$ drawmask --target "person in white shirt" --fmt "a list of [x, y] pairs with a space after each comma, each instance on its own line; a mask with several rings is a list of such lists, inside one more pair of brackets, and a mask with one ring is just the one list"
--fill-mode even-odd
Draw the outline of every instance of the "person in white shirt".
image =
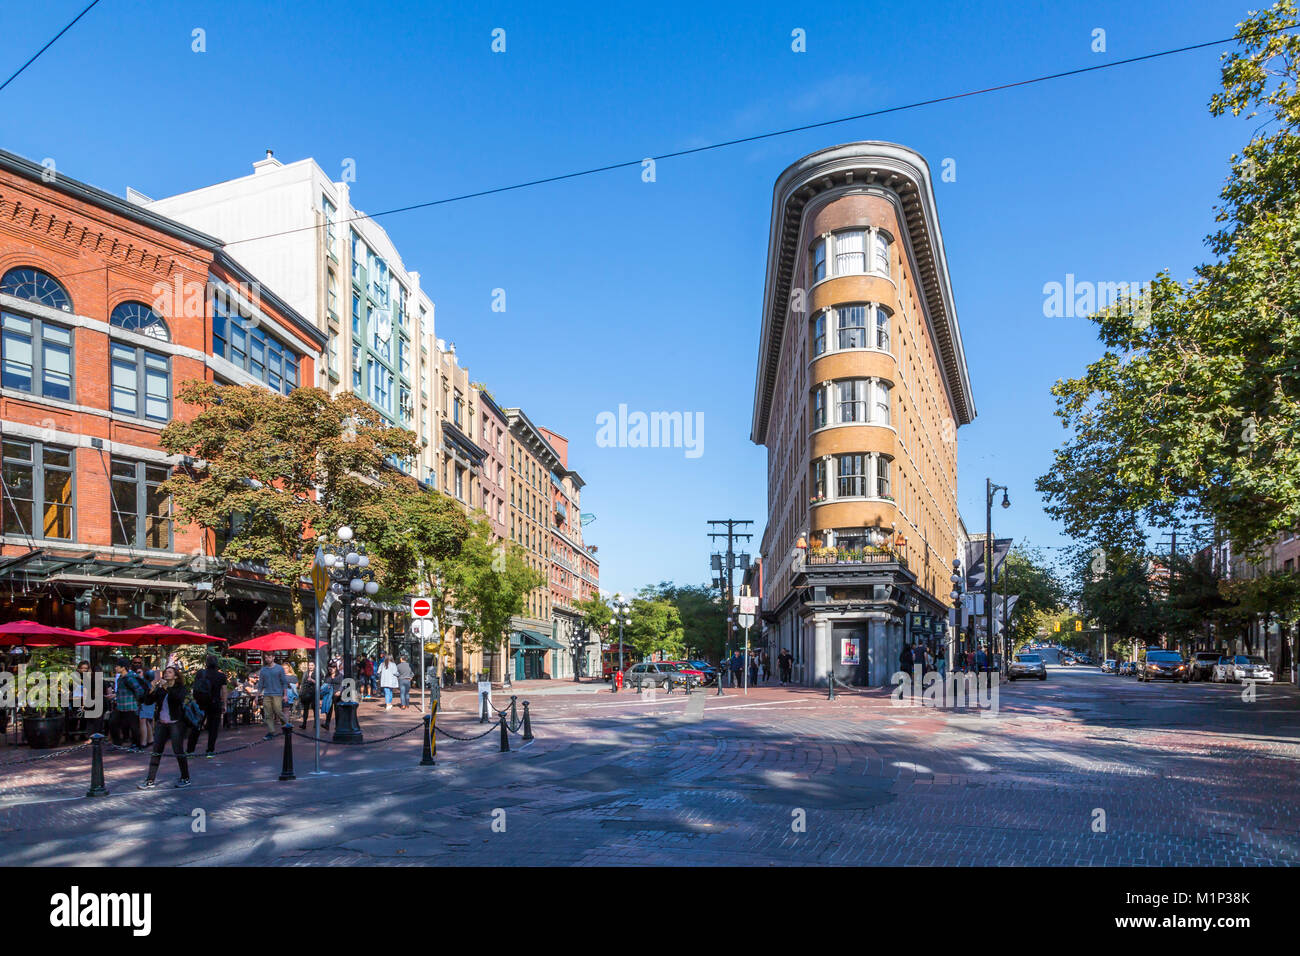
[[398, 689], [399, 685], [398, 670], [397, 666], [388, 655], [385, 655], [377, 671], [380, 686], [384, 694], [386, 710], [391, 710], [394, 691]]

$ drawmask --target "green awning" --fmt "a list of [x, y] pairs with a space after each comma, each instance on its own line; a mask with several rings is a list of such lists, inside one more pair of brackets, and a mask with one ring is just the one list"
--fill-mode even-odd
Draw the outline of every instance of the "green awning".
[[512, 649], [534, 650], [539, 649], [545, 649], [566, 650], [562, 645], [543, 633], [530, 630], [520, 630], [511, 634], [510, 645]]

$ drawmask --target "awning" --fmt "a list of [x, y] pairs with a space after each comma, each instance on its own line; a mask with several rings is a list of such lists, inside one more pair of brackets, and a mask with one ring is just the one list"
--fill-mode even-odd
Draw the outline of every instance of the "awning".
[[528, 630], [520, 630], [511, 634], [510, 645], [512, 649], [534, 650], [545, 649], [565, 650], [564, 646], [540, 632]]

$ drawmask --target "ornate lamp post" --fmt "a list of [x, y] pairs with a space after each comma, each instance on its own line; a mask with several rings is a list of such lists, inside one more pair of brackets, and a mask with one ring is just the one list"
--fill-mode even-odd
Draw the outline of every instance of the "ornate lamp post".
[[624, 669], [623, 647], [624, 641], [624, 625], [630, 625], [630, 615], [631, 603], [622, 599], [621, 594], [615, 593], [611, 606], [614, 613], [610, 620], [610, 626], [617, 624], [619, 629], [619, 672], [621, 673]]
[[574, 682], [580, 682], [582, 655], [584, 650], [589, 643], [588, 635], [589, 631], [585, 621], [579, 623], [570, 634], [571, 649], [574, 656]]
[[[354, 680], [352, 660], [352, 617], [354, 600], [363, 595], [372, 596], [378, 592], [380, 585], [375, 581], [364, 546], [354, 541], [354, 535], [351, 527], [343, 526], [337, 530], [338, 545], [324, 549], [323, 560], [331, 580], [331, 588], [343, 603], [344, 613], [343, 657], [343, 676], [345, 680]], [[338, 700], [334, 705], [337, 716], [333, 742], [361, 742], [362, 734], [357, 715], [358, 703], [353, 692], [353, 700]]]
[[[1007, 486], [997, 485], [986, 477], [986, 531], [985, 554], [985, 605], [987, 645], [989, 657], [988, 663], [991, 671], [993, 664], [994, 643], [993, 632], [993, 613], [994, 543], [991, 527], [992, 504], [997, 491], [1001, 490], [1003, 494], [1001, 506], [1005, 509], [1010, 507]], [[1003, 656], [1003, 667], [1007, 666], [1004, 654]]]

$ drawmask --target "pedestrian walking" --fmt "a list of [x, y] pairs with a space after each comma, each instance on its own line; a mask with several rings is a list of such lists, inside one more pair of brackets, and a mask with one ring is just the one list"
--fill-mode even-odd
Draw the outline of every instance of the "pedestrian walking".
[[900, 671], [905, 674], [911, 675], [913, 667], [913, 654], [911, 646], [905, 644], [899, 656]]
[[750, 655], [749, 664], [749, 682], [752, 687], [758, 685], [759, 669], [759, 660], [756, 652]]
[[[219, 659], [216, 655], [208, 654], [205, 660], [205, 667], [196, 674], [192, 689], [194, 700], [204, 712], [203, 723], [207, 730], [207, 743], [205, 757], [213, 757], [226, 706], [228, 691], [227, 676], [219, 668]], [[186, 753], [194, 753], [200, 733], [200, 727], [192, 726], [187, 743]]]
[[946, 656], [945, 649], [941, 646], [936, 650], [935, 659], [935, 666], [939, 674], [940, 680], [946, 680]]
[[268, 730], [264, 738], [269, 740], [274, 738], [279, 729], [287, 724], [284, 714], [283, 702], [288, 683], [287, 676], [283, 667], [275, 661], [274, 656], [268, 656], [258, 675], [258, 683], [262, 696], [263, 718]]
[[397, 666], [397, 676], [400, 695], [400, 709], [407, 709], [409, 704], [409, 696], [414, 674], [413, 670], [406, 656], [402, 655]]
[[188, 762], [184, 752], [182, 736], [184, 706], [187, 694], [185, 683], [177, 668], [168, 667], [153, 681], [142, 702], [157, 707], [155, 737], [146, 780], [138, 785], [138, 789], [146, 790], [155, 788], [157, 773], [165, 746], [170, 740], [173, 752], [178, 762], [181, 775], [176, 787], [180, 788], [190, 786]]
[[[142, 746], [146, 749], [151, 746], [153, 739], [153, 723], [155, 716], [155, 706], [146, 702], [142, 695], [139, 709], [140, 737]], [[149, 667], [149, 658], [133, 658], [132, 663], [132, 669], [141, 679], [146, 690], [159, 675]]]
[[783, 648], [781, 652], [778, 656], [778, 664], [780, 675], [780, 681], [783, 686], [790, 682], [792, 673], [793, 656], [788, 648]]
[[120, 745], [129, 738], [131, 751], [143, 750], [139, 716], [140, 700], [148, 692], [148, 686], [131, 668], [131, 661], [120, 657], [115, 664], [115, 679], [113, 688], [114, 710], [110, 724], [110, 734], [113, 744]]
[[385, 699], [385, 710], [392, 710], [393, 692], [399, 689], [397, 667], [385, 654], [377, 672], [379, 684]]

